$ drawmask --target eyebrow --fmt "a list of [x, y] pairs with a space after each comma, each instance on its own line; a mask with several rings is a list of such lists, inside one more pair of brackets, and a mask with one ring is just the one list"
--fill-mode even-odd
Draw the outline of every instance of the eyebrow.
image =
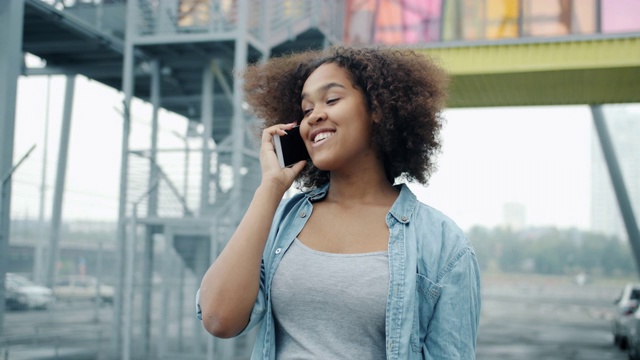
[[[331, 82], [323, 86], [316, 90], [316, 92], [325, 92], [334, 87], [339, 87], [345, 89], [347, 89], [342, 85], [340, 84], [335, 82]], [[301, 95], [302, 99], [303, 99], [307, 98], [309, 94], [304, 92]]]

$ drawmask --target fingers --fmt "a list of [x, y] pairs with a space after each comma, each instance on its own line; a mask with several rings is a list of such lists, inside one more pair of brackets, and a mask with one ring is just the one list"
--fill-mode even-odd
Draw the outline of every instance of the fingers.
[[296, 178], [304, 168], [307, 162], [306, 160], [302, 160], [291, 166], [291, 168], [295, 174]]
[[263, 178], [272, 179], [279, 179], [280, 182], [291, 182], [301, 171], [304, 166], [304, 164], [296, 166], [296, 170], [295, 171], [290, 168], [281, 168], [279, 164], [274, 145], [272, 141], [274, 136], [277, 135], [283, 136], [287, 134], [287, 131], [296, 126], [295, 122], [287, 124], [278, 124], [264, 129], [262, 134], [260, 154], [260, 160]]
[[262, 142], [268, 142], [270, 143], [274, 135], [278, 135], [283, 136], [287, 134], [287, 132], [286, 131], [294, 127], [296, 124], [294, 121], [293, 123], [285, 124], [278, 124], [270, 127], [263, 130], [262, 138]]

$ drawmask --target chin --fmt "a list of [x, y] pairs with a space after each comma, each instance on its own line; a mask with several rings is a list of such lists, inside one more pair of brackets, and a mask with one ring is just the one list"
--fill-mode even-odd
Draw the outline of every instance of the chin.
[[320, 170], [325, 171], [333, 171], [339, 169], [339, 164], [335, 161], [328, 159], [315, 159], [317, 160], [312, 160], [313, 165]]
[[328, 166], [329, 162], [325, 160], [319, 159], [318, 158], [314, 159], [312, 157], [311, 161], [313, 165], [313, 166], [320, 170], [325, 171], [331, 171], [331, 166]]

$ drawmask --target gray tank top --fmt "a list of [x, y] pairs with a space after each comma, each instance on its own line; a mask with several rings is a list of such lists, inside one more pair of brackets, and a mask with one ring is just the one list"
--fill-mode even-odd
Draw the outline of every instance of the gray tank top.
[[386, 359], [385, 334], [385, 314], [389, 282], [389, 265], [387, 252], [377, 252], [358, 254], [338, 254], [322, 252], [309, 248], [296, 239], [283, 257], [274, 276], [271, 291], [273, 312], [275, 320], [276, 356], [277, 360], [298, 359]]

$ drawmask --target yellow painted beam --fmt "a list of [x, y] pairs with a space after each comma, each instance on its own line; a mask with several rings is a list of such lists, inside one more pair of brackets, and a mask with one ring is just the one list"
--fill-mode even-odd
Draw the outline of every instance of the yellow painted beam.
[[536, 105], [560, 105], [581, 104], [630, 103], [640, 102], [640, 66], [614, 69], [588, 69], [539, 72], [499, 74], [481, 74], [453, 76], [451, 89], [448, 103], [448, 107], [529, 106]]
[[640, 34], [636, 36], [624, 36], [612, 38], [539, 42], [490, 44], [428, 48], [421, 51], [437, 58], [453, 77], [448, 107], [518, 106], [640, 102]]
[[444, 67], [453, 75], [502, 73], [587, 69], [640, 66], [640, 33], [638, 37], [612, 38], [582, 40], [555, 42], [547, 42], [498, 44], [487, 44], [476, 46], [428, 48], [421, 50], [441, 60]]

